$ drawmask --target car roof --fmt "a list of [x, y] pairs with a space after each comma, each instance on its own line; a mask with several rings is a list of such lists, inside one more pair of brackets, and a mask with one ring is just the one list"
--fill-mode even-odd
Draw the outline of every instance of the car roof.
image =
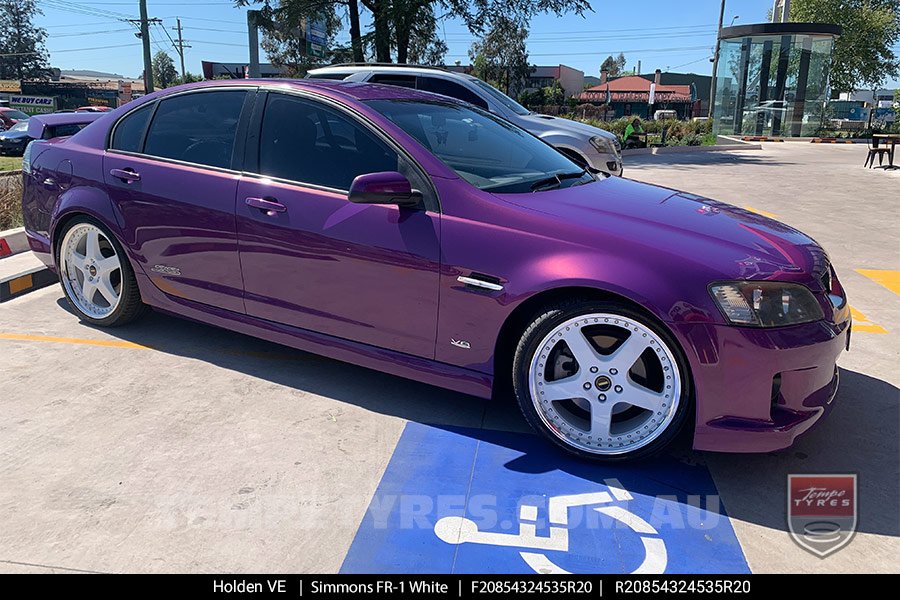
[[203, 81], [158, 91], [148, 96], [163, 97], [169, 93], [194, 89], [208, 89], [217, 87], [256, 86], [272, 89], [284, 88], [313, 91], [334, 97], [341, 97], [356, 101], [379, 100], [412, 100], [452, 102], [459, 103], [453, 99], [445, 96], [398, 86], [319, 79], [295, 79], [266, 78], [262, 79], [242, 79]]
[[334, 65], [310, 70], [309, 74], [342, 73], [346, 73], [350, 74], [360, 72], [387, 72], [414, 75], [427, 75], [446, 78], [476, 79], [472, 76], [467, 74], [449, 70], [439, 67], [408, 65], [374, 64], [363, 65], [361, 64], [347, 64], [345, 65]]

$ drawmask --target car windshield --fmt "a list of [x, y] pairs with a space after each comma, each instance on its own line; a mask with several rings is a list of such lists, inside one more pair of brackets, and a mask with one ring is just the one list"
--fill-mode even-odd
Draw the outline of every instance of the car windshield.
[[5, 111], [5, 116], [12, 119], [21, 120], [29, 119], [29, 115], [20, 111], [12, 109], [12, 110]]
[[479, 79], [474, 79], [471, 81], [488, 94], [494, 99], [502, 104], [517, 115], [525, 115], [530, 114], [530, 111], [508, 96], [504, 94], [489, 84]]
[[26, 119], [25, 121], [21, 121], [16, 124], [9, 129], [10, 132], [26, 131], [28, 127], [28, 123]]
[[578, 185], [595, 181], [592, 175], [547, 144], [514, 125], [473, 107], [436, 101], [386, 100], [374, 100], [367, 103], [412, 136], [440, 160], [475, 187], [496, 193], [524, 193]]

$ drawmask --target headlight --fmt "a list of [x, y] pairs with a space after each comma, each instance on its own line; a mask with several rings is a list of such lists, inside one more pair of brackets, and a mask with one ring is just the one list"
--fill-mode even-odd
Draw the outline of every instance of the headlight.
[[618, 154], [616, 147], [612, 140], [606, 138], [601, 136], [595, 136], [589, 139], [592, 146], [600, 152], [616, 155]]
[[822, 310], [812, 293], [804, 285], [777, 282], [740, 281], [727, 283], [717, 283], [710, 286], [710, 292], [728, 321], [733, 324], [762, 327], [775, 327], [816, 321], [825, 318]]

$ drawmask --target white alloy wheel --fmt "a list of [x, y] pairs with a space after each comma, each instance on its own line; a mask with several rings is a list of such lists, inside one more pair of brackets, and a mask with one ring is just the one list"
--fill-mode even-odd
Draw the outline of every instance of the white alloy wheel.
[[121, 302], [123, 278], [121, 260], [115, 247], [102, 230], [92, 223], [82, 222], [73, 226], [67, 231], [60, 247], [61, 277], [67, 295], [77, 309], [85, 315], [94, 319], [102, 319], [112, 314]]
[[560, 323], [544, 336], [531, 359], [528, 377], [530, 396], [537, 414], [549, 432], [568, 446], [582, 452], [600, 456], [612, 456], [630, 453], [646, 446], [661, 436], [673, 422], [682, 399], [682, 375], [672, 349], [655, 331], [637, 320], [617, 314], [595, 312], [571, 317]]

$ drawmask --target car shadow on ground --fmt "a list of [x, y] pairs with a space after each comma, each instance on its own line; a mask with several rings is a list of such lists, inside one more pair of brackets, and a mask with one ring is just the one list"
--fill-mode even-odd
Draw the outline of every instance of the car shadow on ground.
[[792, 165], [796, 165], [797, 163], [774, 158], [770, 155], [757, 151], [748, 150], [744, 151], [703, 151], [683, 153], [627, 155], [623, 157], [624, 171], [626, 177], [628, 177], [629, 169], [639, 169], [643, 166], [665, 169], [667, 168], [680, 169], [690, 168], [695, 165], [723, 164], [723, 166], [754, 165], [769, 167]]
[[[501, 432], [530, 432], [512, 399], [484, 400], [311, 354], [230, 331], [154, 312], [136, 323], [102, 332], [164, 353], [200, 360], [263, 380], [423, 424], [462, 431], [468, 436], [522, 452], [518, 457], [502, 466], [512, 471], [528, 473], [563, 471], [590, 481], [603, 482], [604, 467], [572, 459], [547, 443], [536, 443], [531, 435], [497, 435]], [[708, 466], [729, 516], [776, 530], [786, 530], [786, 480], [789, 473], [858, 473], [859, 505], [858, 531], [900, 537], [896, 505], [900, 490], [900, 390], [891, 384], [856, 371], [841, 369], [841, 384], [831, 415], [788, 450], [766, 454], [722, 454], [691, 451], [688, 435], [683, 435], [665, 457], [626, 464], [630, 469], [648, 472], [645, 483], [630, 491], [653, 496], [655, 474], [668, 465]], [[72, 312], [63, 298], [57, 304]], [[667, 485], [678, 487], [678, 482], [666, 481]], [[685, 494], [697, 493], [685, 488]]]

